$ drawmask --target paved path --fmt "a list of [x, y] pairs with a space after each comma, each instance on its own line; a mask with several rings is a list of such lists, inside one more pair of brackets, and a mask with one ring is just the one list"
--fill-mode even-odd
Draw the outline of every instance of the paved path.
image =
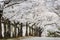
[[[57, 38], [47, 37], [25, 37], [23, 38], [19, 38], [15, 39], [17, 38], [13, 39], [2, 39], [3, 40], [60, 40], [60, 38], [55, 37]], [[1, 40], [1, 39], [0, 39], [0, 40]]]
[[46, 37], [48, 38], [44, 37], [45, 38], [41, 37], [31, 37], [33, 38], [21, 39], [24, 40], [60, 40], [60, 38], [52, 38]]

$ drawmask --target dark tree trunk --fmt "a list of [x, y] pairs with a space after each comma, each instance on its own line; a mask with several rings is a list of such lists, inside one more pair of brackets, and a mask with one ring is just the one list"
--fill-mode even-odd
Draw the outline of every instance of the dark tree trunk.
[[14, 24], [14, 33], [13, 37], [16, 37], [16, 25], [15, 20], [13, 26]]
[[22, 30], [23, 24], [21, 23], [20, 35], [22, 38]]
[[14, 35], [16, 38], [16, 26], [15, 29], [15, 35]]
[[0, 38], [2, 38], [2, 31], [1, 20], [2, 15], [3, 11], [0, 11]]
[[33, 25], [32, 27], [32, 37], [33, 35]]
[[28, 36], [28, 23], [26, 23], [26, 36]]
[[34, 36], [37, 36], [37, 31], [35, 29]]
[[16, 38], [16, 27], [17, 27], [16, 23], [14, 24], [15, 30], [15, 35], [14, 35]]
[[41, 37], [41, 35], [42, 31], [40, 30], [42, 30], [39, 26], [39, 37]]
[[34, 36], [37, 36], [38, 32], [36, 27], [34, 31]]
[[6, 38], [6, 21], [4, 21], [4, 38]]
[[7, 31], [8, 35], [6, 35], [10, 38], [11, 33], [10, 35], [11, 31], [10, 27], [11, 29], [10, 25], [10, 21], [8, 19], [8, 25], [7, 23], [8, 27], [8, 33]]
[[29, 26], [29, 36], [31, 36], [31, 28]]
[[18, 27], [18, 36], [20, 36], [20, 29]]

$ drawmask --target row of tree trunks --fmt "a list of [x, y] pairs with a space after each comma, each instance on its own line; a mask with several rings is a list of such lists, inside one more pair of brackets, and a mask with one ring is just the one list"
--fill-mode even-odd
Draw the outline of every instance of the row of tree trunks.
[[40, 30], [43, 30], [39, 27], [40, 28], [34, 28], [34, 26], [30, 27], [29, 28], [29, 36], [37, 36], [41, 37], [42, 31]]
[[38, 36], [41, 37], [42, 31], [40, 30], [43, 30], [39, 27], [40, 28], [34, 28], [36, 29], [32, 32], [34, 32], [34, 36]]
[[[10, 21], [8, 21], [7, 25], [5, 20], [4, 25], [4, 37], [6, 38], [10, 37], [9, 38], [11, 37], [11, 28]], [[23, 24], [21, 22], [20, 28], [19, 30], [19, 26], [18, 28], [16, 23], [14, 23], [14, 32], [13, 37], [21, 36], [22, 38], [23, 31], [22, 33], [23, 29], [22, 31]], [[17, 31], [18, 29], [18, 33], [17, 35]], [[8, 32], [7, 30], [8, 27]], [[6, 36], [7, 36], [8, 37], [6, 37]]]
[[4, 22], [4, 38], [10, 38], [10, 30], [11, 32], [10, 25], [10, 21], [6, 20]]
[[[27, 35], [32, 36], [40, 36], [41, 38], [41, 33], [42, 33], [40, 28], [39, 26], [38, 30], [33, 28], [35, 27], [33, 25], [30, 27], [27, 22], [26, 24], [26, 32], [25, 36], [29, 36]], [[20, 24], [18, 22], [18, 24], [14, 22], [13, 26], [14, 24], [14, 33], [12, 34], [14, 38], [15, 37], [19, 36], [20, 37], [21, 36], [22, 38], [23, 34], [23, 23]], [[6, 21], [5, 19], [3, 23], [4, 27], [4, 38], [10, 38], [11, 36], [11, 22], [7, 19]], [[0, 17], [0, 38], [2, 38], [2, 32], [1, 19], [1, 15]], [[29, 29], [29, 34], [28, 31], [28, 27]], [[19, 28], [17, 25], [19, 24]], [[16, 32], [18, 29], [18, 33]]]
[[31, 26], [30, 27], [28, 23], [26, 23], [26, 36], [28, 36], [28, 27], [29, 29], [29, 36], [37, 36], [41, 37], [41, 35], [42, 31], [40, 30], [43, 30], [39, 27], [36, 27], [34, 28], [35, 23]]

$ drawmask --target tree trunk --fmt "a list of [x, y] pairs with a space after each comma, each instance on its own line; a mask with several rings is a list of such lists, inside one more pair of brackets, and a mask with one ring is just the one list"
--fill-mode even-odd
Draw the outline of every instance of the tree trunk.
[[26, 23], [26, 36], [28, 36], [28, 23]]
[[11, 31], [10, 27], [11, 29], [10, 25], [10, 21], [8, 19], [8, 33], [7, 31], [9, 39], [11, 34], [10, 35]]
[[18, 37], [20, 33], [19, 34], [20, 31], [18, 26]]
[[6, 21], [4, 21], [4, 38], [6, 38]]
[[2, 38], [2, 32], [1, 21], [1, 13], [0, 15], [0, 38]]
[[15, 38], [16, 36], [16, 22], [15, 24]]
[[33, 25], [32, 27], [32, 37], [33, 35]]
[[2, 31], [1, 20], [2, 15], [3, 11], [0, 11], [0, 38], [2, 38]]
[[31, 28], [29, 26], [29, 36], [31, 36]]
[[16, 37], [16, 23], [14, 21], [14, 35], [12, 36]]
[[23, 26], [21, 22], [21, 24], [20, 35], [22, 38], [22, 28]]
[[40, 26], [39, 28], [39, 37], [41, 37], [41, 33], [42, 33]]

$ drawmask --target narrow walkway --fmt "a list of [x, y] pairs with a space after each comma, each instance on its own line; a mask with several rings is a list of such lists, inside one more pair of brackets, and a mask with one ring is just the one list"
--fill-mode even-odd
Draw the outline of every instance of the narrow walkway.
[[60, 38], [54, 38], [50, 37], [52, 38], [48, 37], [31, 37], [33, 38], [21, 39], [24, 40], [60, 40]]
[[60, 40], [60, 38], [56, 37], [52, 38], [54, 37], [22, 37], [24, 38], [20, 38], [10, 39], [1, 39], [4, 40]]

